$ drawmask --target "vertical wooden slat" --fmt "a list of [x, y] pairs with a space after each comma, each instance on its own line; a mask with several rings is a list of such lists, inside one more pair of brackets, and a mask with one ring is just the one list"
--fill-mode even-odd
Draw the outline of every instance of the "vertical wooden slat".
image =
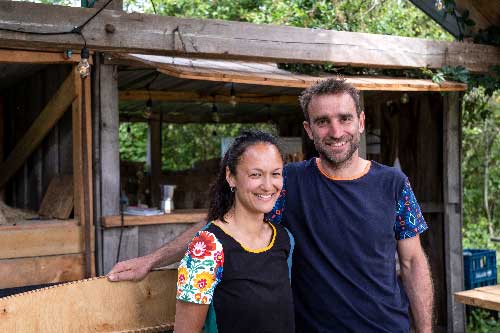
[[[365, 129], [363, 133], [361, 134], [360, 139], [360, 143], [358, 152], [360, 157], [365, 159], [367, 158], [366, 149], [366, 136], [367, 124], [365, 119]], [[364, 94], [361, 90], [360, 95], [360, 104], [361, 110], [364, 110]]]
[[463, 290], [463, 267], [462, 246], [461, 242], [462, 236], [461, 230], [462, 226], [462, 213], [460, 153], [461, 141], [460, 94], [455, 92], [446, 94], [444, 98], [443, 133], [444, 184], [443, 188], [444, 198], [445, 261], [446, 269], [447, 300], [448, 324], [448, 332], [458, 333], [465, 332], [465, 325], [464, 306], [454, 300], [453, 293]]
[[149, 143], [151, 151], [149, 155], [150, 159], [151, 173], [151, 186], [150, 190], [151, 196], [152, 206], [159, 206], [160, 200], [159, 196], [160, 194], [160, 188], [159, 186], [161, 178], [161, 125], [160, 121], [150, 119], [149, 124], [150, 135], [149, 137], [150, 143]]

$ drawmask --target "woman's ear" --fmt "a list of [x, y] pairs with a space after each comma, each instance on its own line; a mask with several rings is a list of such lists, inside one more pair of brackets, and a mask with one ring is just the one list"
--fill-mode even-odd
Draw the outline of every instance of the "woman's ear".
[[227, 165], [226, 167], [226, 180], [230, 188], [231, 187], [235, 187], [235, 180], [233, 175], [230, 171]]

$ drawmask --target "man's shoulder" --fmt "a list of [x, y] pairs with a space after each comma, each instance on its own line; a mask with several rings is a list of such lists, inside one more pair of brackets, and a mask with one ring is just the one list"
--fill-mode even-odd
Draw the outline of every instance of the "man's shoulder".
[[293, 162], [287, 163], [284, 167], [284, 173], [286, 176], [290, 176], [296, 174], [301, 174], [299, 173], [304, 172], [310, 167], [314, 166], [315, 160], [315, 158], [311, 158], [311, 159], [298, 162]]
[[400, 169], [382, 164], [375, 161], [371, 161], [371, 170], [370, 170], [373, 175], [380, 179], [392, 179], [400, 181], [404, 181], [407, 177]]

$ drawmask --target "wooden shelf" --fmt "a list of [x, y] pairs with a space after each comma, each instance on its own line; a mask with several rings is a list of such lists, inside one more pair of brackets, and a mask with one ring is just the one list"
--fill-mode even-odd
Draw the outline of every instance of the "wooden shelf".
[[[175, 210], [171, 213], [162, 215], [148, 216], [132, 216], [128, 215], [124, 216], [124, 226], [132, 226], [147, 225], [164, 224], [187, 223], [196, 223], [205, 219], [206, 219], [207, 211], [206, 209], [188, 209], [190, 210], [178, 209], [180, 210]], [[109, 228], [121, 226], [121, 218], [118, 214], [117, 216], [106, 216], [102, 217], [102, 226]]]

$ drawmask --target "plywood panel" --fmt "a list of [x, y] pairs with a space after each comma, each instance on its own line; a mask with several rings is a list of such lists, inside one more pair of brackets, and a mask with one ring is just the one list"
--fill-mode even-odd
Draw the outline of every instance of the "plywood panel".
[[84, 254], [70, 254], [68, 255], [63, 255], [45, 256], [25, 258], [9, 259], [0, 259], [0, 289], [43, 284], [72, 281], [85, 278]]
[[25, 293], [0, 299], [0, 332], [43, 332], [47, 333], [100, 332], [110, 332], [156, 328], [171, 329], [175, 314], [176, 270], [169, 270], [150, 273], [147, 278], [140, 282], [109, 282], [103, 277], [80, 281]]
[[84, 251], [84, 229], [73, 220], [71, 221], [60, 221], [41, 223], [36, 223], [12, 226], [0, 226], [0, 259], [4, 259], [50, 255], [79, 253]]

